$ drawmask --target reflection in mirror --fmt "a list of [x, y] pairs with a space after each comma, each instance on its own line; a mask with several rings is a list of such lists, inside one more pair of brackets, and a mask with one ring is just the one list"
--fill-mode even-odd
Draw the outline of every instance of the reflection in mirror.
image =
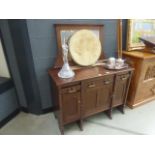
[[[68, 42], [70, 38], [74, 33], [78, 31], [79, 30], [62, 30], [61, 33], [61, 46], [63, 43], [65, 39], [67, 42]], [[90, 30], [96, 35], [99, 39], [99, 31], [97, 30]]]

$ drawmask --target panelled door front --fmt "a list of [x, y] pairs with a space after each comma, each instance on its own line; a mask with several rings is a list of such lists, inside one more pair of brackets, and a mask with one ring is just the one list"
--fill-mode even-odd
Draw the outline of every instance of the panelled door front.
[[104, 79], [100, 81], [100, 88], [98, 90], [97, 100], [96, 107], [97, 110], [108, 110], [110, 108], [113, 90], [114, 76], [112, 75], [108, 76], [106, 76], [103, 78]]
[[96, 106], [98, 98], [98, 91], [100, 86], [98, 85], [100, 85], [99, 80], [97, 80], [93, 79], [95, 80], [91, 80], [84, 82], [83, 83], [83, 91], [82, 96], [83, 100], [84, 112], [84, 116], [88, 116], [92, 114], [96, 111]]
[[63, 89], [62, 96], [62, 103], [63, 115], [63, 119], [64, 123], [67, 123], [75, 121], [80, 119], [80, 109], [81, 99], [80, 86], [74, 86], [72, 87]]
[[114, 90], [112, 105], [112, 107], [114, 107], [124, 104], [125, 99], [125, 95], [127, 90], [128, 83], [130, 75], [128, 72], [127, 74], [117, 75], [116, 76]]

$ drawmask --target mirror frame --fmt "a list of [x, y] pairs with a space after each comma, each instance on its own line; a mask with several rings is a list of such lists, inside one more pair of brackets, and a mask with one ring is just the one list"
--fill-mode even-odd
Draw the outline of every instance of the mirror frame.
[[[63, 63], [62, 56], [62, 44], [61, 40], [62, 42], [61, 35], [61, 31], [75, 31], [83, 29], [93, 30], [97, 30], [99, 33], [99, 37], [101, 42], [102, 48], [101, 56], [100, 56], [99, 60], [104, 58], [103, 44], [104, 40], [103, 42], [103, 31], [104, 25], [102, 24], [57, 24], [53, 25], [55, 26], [57, 41], [57, 46], [58, 50], [57, 52], [56, 61], [54, 65], [54, 68], [58, 68], [62, 67]], [[69, 58], [69, 62], [71, 66], [76, 64], [70, 59]]]

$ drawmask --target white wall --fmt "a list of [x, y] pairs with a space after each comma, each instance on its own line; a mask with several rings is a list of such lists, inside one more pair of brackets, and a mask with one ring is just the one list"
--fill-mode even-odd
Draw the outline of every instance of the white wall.
[[2, 44], [0, 39], [0, 76], [2, 77], [6, 77], [10, 78], [10, 75], [7, 64], [4, 54], [4, 53], [3, 49]]

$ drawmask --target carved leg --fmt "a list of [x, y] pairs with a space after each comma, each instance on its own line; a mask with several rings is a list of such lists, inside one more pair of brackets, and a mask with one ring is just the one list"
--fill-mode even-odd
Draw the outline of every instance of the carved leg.
[[82, 132], [83, 130], [83, 120], [80, 120], [77, 122], [79, 127]]

